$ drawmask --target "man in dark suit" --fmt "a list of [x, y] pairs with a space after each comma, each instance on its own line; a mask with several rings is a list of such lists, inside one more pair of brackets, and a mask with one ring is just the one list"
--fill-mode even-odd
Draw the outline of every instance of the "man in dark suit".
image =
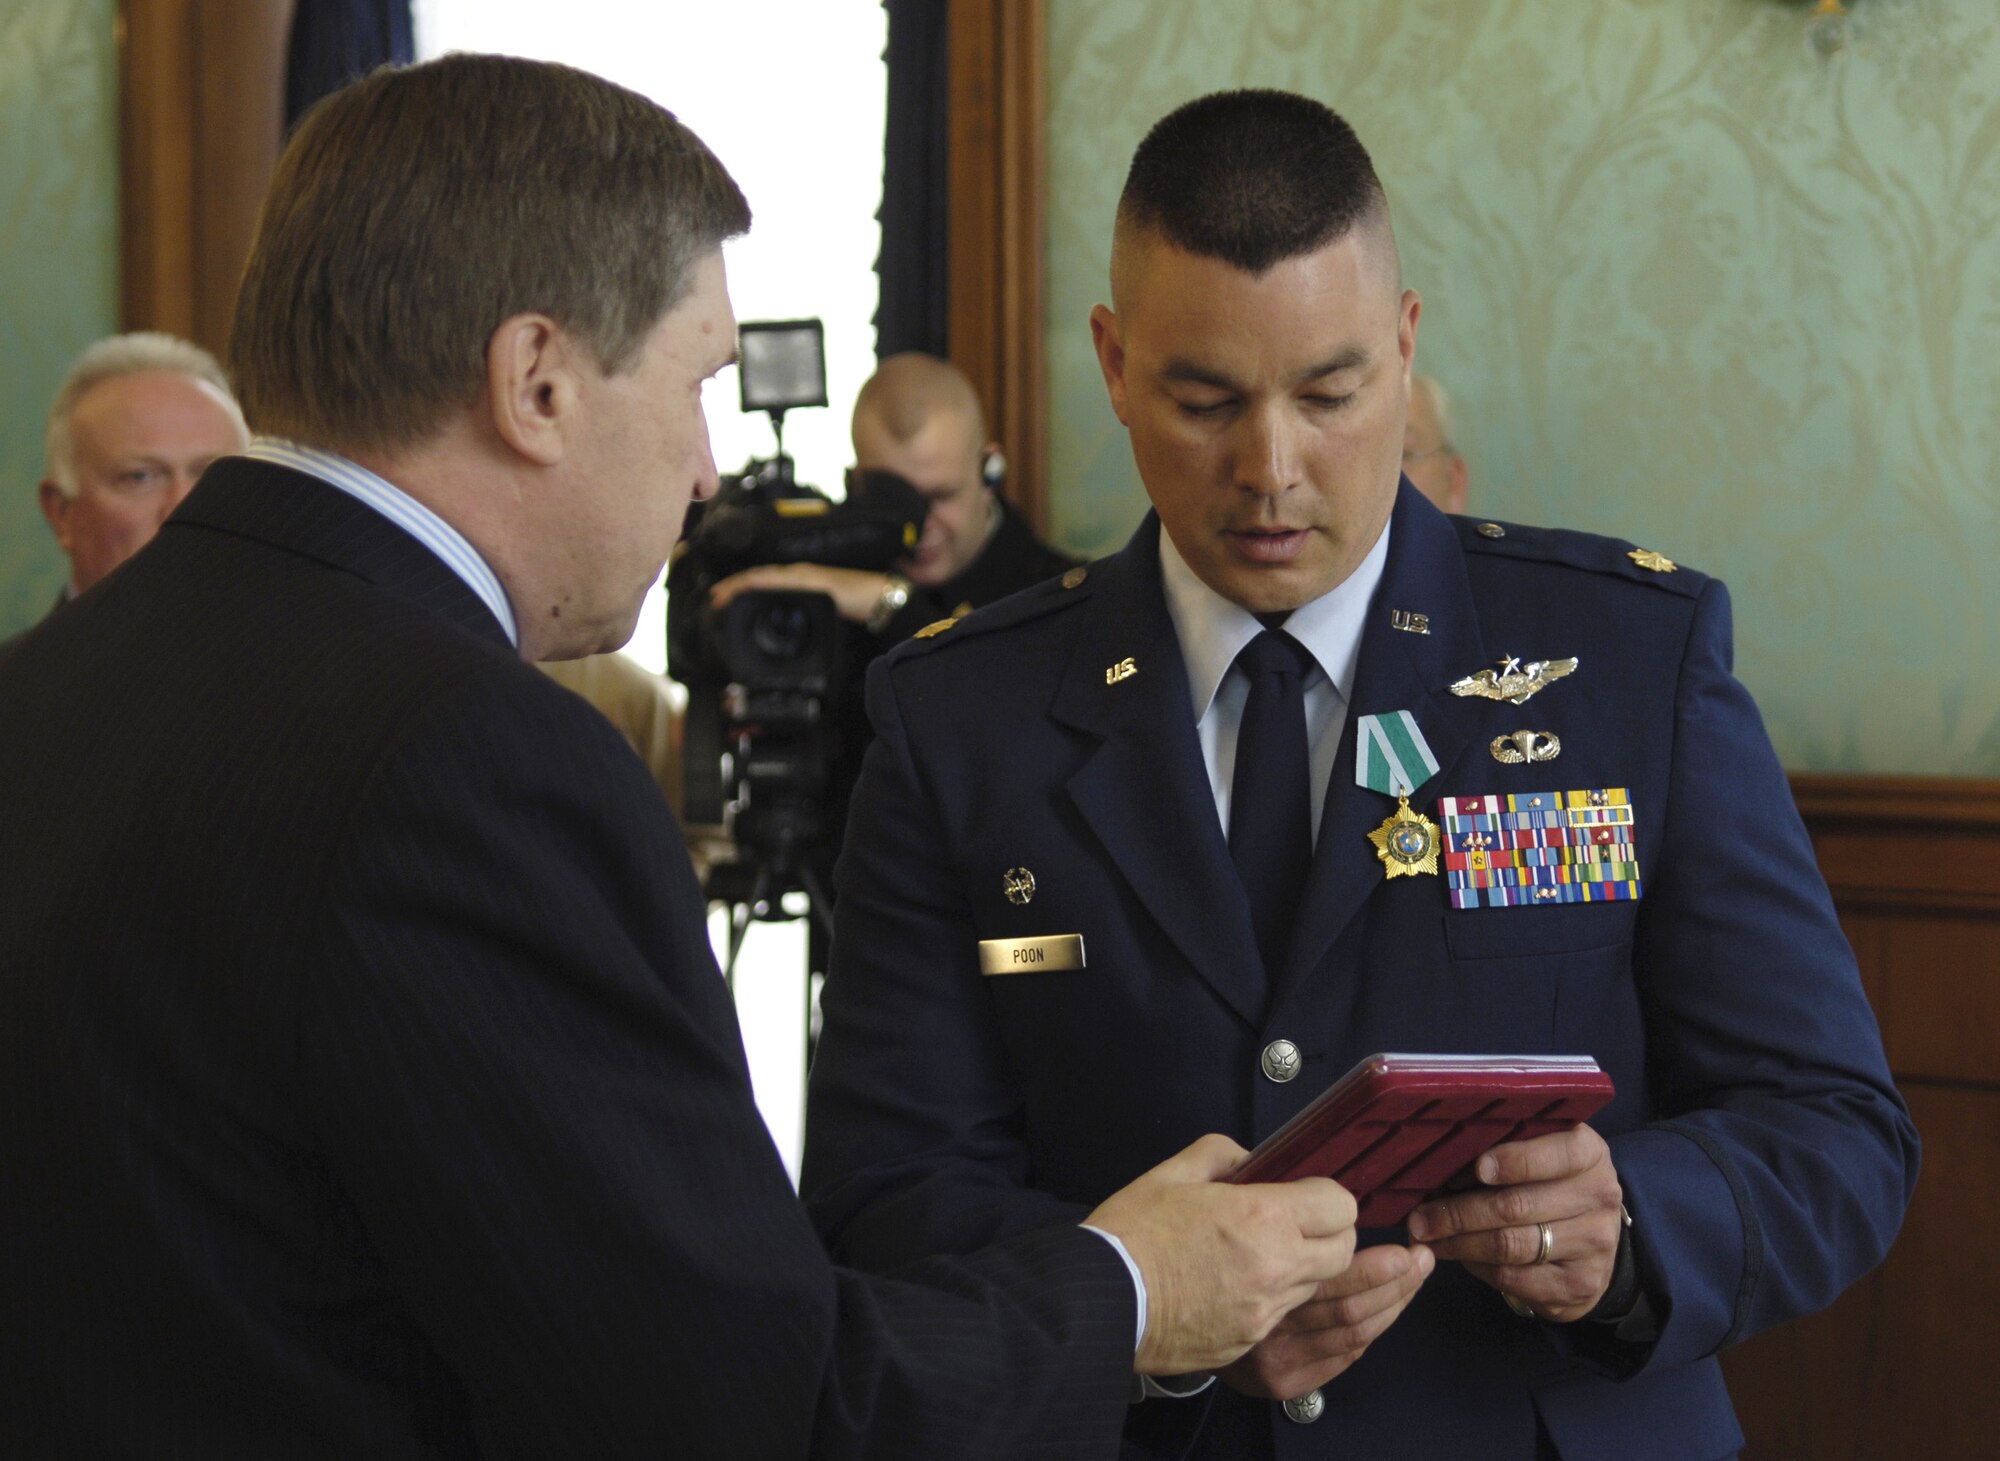
[[699, 140], [653, 103], [574, 70], [489, 56], [376, 73], [315, 110], [280, 161], [242, 286], [231, 349], [256, 443], [215, 466], [147, 550], [24, 642], [1, 673], [0, 748], [0, 1454], [41, 1456], [1085, 1456], [1112, 1448], [1134, 1374], [1231, 1359], [1349, 1259], [1353, 1204], [1332, 1182], [1248, 1192], [1215, 1182], [1241, 1149], [1213, 1136], [1074, 1221], [878, 1279], [832, 1269], [801, 1213], [752, 1103], [741, 1047], [680, 838], [646, 773], [601, 715], [523, 663], [622, 643], [678, 532], [688, 500], [714, 489], [700, 388], [735, 349], [719, 243], [749, 224], [743, 196]]
[[843, 857], [825, 1031], [812, 1081], [803, 1190], [837, 1257], [866, 1267], [961, 1251], [1077, 1213], [1194, 1133], [1219, 1126], [1247, 1144], [1267, 1137], [1355, 1062], [1377, 1051], [1589, 1053], [1616, 1079], [1617, 1099], [1588, 1126], [1495, 1148], [1469, 1190], [1426, 1203], [1242, 1361], [1135, 1407], [1125, 1438], [1131, 1457], [1720, 1457], [1741, 1444], [1714, 1352], [1737, 1339], [1824, 1305], [1886, 1252], [1915, 1181], [1916, 1140], [1788, 789], [1748, 695], [1730, 674], [1730, 602], [1718, 582], [1611, 539], [1444, 517], [1398, 471], [1420, 304], [1401, 284], [1386, 204], [1362, 145], [1336, 115], [1303, 97], [1250, 91], [1199, 99], [1164, 120], [1138, 149], [1118, 213], [1110, 306], [1091, 319], [1105, 378], [1155, 509], [1123, 552], [892, 653], [869, 685], [877, 732]]

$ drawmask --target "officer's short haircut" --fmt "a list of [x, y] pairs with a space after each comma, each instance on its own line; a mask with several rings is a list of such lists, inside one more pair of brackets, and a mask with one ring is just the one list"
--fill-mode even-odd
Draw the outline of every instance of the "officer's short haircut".
[[1367, 152], [1351, 127], [1331, 109], [1307, 97], [1274, 90], [1238, 90], [1211, 94], [1184, 104], [1155, 125], [1135, 152], [1118, 208], [1119, 227], [1152, 233], [1184, 252], [1222, 260], [1255, 275], [1282, 261], [1319, 250], [1363, 224], [1387, 221], [1386, 199]]
[[330, 449], [394, 449], [425, 441], [485, 389], [488, 340], [503, 320], [530, 311], [549, 315], [610, 374], [633, 364], [645, 339], [685, 293], [697, 260], [750, 225], [742, 192], [700, 139], [655, 102], [578, 69], [506, 56], [455, 55], [412, 67], [382, 69], [328, 97], [307, 116], [276, 166], [240, 290], [229, 352], [241, 403], [252, 429]]

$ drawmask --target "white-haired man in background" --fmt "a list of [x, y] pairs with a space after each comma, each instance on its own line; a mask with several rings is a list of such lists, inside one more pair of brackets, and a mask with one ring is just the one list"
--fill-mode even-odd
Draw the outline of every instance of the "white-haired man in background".
[[1411, 382], [1402, 458], [1402, 472], [1439, 510], [1456, 514], [1465, 512], [1470, 468], [1453, 444], [1450, 427], [1450, 399], [1443, 386], [1432, 376], [1416, 376]]
[[83, 350], [59, 388], [48, 419], [45, 442], [45, 474], [38, 487], [41, 508], [72, 567], [64, 598], [83, 592], [145, 545], [213, 460], [247, 448], [247, 431], [222, 369], [210, 352], [184, 340], [159, 332], [140, 332], [104, 338]]

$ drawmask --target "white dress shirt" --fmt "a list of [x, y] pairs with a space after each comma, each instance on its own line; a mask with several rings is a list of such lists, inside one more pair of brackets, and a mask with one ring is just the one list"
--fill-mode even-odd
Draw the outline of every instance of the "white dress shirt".
[[[1247, 674], [1230, 672], [1238, 654], [1264, 628], [1256, 617], [1200, 581], [1162, 530], [1159, 542], [1165, 599], [1184, 657], [1203, 758], [1221, 827], [1227, 834], [1237, 738], [1249, 687]], [[1315, 842], [1347, 714], [1367, 610], [1384, 568], [1390, 538], [1387, 523], [1373, 546], [1345, 581], [1291, 613], [1281, 627], [1309, 651], [1316, 665], [1303, 686], [1311, 771], [1311, 829]]]

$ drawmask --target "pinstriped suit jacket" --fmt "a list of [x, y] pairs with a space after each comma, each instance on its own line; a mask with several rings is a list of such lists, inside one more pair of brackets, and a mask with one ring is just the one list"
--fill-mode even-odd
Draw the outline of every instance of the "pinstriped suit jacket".
[[753, 1107], [732, 1009], [706, 944], [704, 909], [673, 824], [643, 768], [596, 711], [519, 662], [479, 601], [419, 543], [334, 488], [264, 463], [220, 463], [145, 552], [41, 629], [0, 670], [0, 1275], [0, 1454], [25, 1456], [1084, 1456], [1115, 1449], [1133, 1344], [1130, 1283], [1109, 1245], [1071, 1226], [877, 1280], [836, 1272], [817, 1245]]

